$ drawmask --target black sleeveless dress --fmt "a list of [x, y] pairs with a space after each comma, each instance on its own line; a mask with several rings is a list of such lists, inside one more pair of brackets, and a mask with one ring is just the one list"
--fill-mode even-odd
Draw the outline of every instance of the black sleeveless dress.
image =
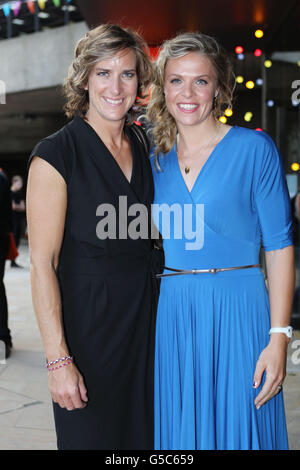
[[[134, 239], [118, 235], [118, 227], [124, 234], [124, 228], [120, 224], [124, 223], [124, 215], [119, 214], [119, 197], [123, 196], [122, 205], [126, 199], [128, 207], [134, 204], [144, 204], [150, 216], [154, 190], [150, 163], [143, 146], [130, 127], [124, 127], [130, 140], [133, 159], [132, 177], [130, 183], [111, 154], [92, 127], [80, 117], [76, 117], [62, 129], [38, 143], [30, 157], [29, 163], [35, 155], [49, 162], [66, 180], [68, 200], [64, 236], [60, 254], [58, 273], [61, 292], [64, 329], [69, 351], [84, 379], [88, 394], [88, 403], [85, 409], [69, 411], [53, 403], [58, 449], [112, 449], [116, 450], [153, 449], [153, 375], [155, 318], [158, 294], [158, 288], [154, 274], [161, 269], [160, 252], [154, 248], [150, 236]], [[96, 232], [97, 225], [101, 219], [97, 214], [99, 204], [111, 204], [116, 210], [117, 238], [100, 240]], [[134, 220], [135, 216], [128, 216], [127, 227]]]

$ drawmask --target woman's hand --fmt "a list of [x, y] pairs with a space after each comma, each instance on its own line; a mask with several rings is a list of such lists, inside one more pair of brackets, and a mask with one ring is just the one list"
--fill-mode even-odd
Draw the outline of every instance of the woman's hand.
[[65, 408], [70, 411], [72, 410], [84, 408], [87, 404], [88, 400], [87, 395], [87, 391], [82, 377], [75, 365], [72, 364], [53, 371], [49, 371], [48, 383], [50, 392], [54, 403], [58, 403], [61, 408]]
[[253, 380], [253, 387], [257, 389], [260, 385], [264, 371], [266, 374], [265, 382], [260, 392], [257, 396], [254, 402], [257, 409], [258, 409], [269, 400], [277, 394], [281, 390], [281, 386], [286, 375], [286, 364], [288, 340], [286, 335], [277, 333], [271, 335], [269, 344], [261, 353], [256, 365], [256, 368]]

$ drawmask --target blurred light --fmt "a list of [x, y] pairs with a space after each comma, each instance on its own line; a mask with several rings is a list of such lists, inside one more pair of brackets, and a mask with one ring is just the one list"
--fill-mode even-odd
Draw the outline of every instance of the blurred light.
[[254, 55], [257, 57], [259, 57], [263, 54], [262, 53], [261, 49], [257, 49], [254, 51]]
[[251, 112], [246, 112], [244, 116], [244, 120], [248, 122], [250, 122], [253, 116], [253, 113]]
[[257, 131], [263, 131], [263, 129], [259, 128], [254, 129]]
[[299, 163], [292, 163], [291, 168], [293, 171], [298, 171], [300, 167]]
[[297, 64], [300, 68], [300, 59], [297, 63]]
[[236, 78], [236, 82], [241, 84], [242, 82], [243, 84], [244, 79], [245, 78], [241, 76], [237, 76]]
[[158, 56], [160, 51], [160, 47], [156, 46], [154, 47], [149, 47], [150, 58], [155, 61], [156, 60]]
[[261, 29], [257, 29], [259, 30], [256, 30], [254, 34], [255, 34], [256, 38], [262, 38], [264, 34], [264, 33]]
[[237, 54], [242, 54], [244, 51], [243, 47], [241, 46], [236, 46], [235, 51]]
[[274, 102], [273, 100], [268, 100], [267, 103], [268, 108], [269, 107], [273, 107], [275, 103]]
[[38, 15], [38, 17], [42, 19], [46, 19], [49, 18], [50, 14], [45, 12], [39, 12]]
[[227, 120], [228, 119], [224, 116], [220, 116], [222, 117], [219, 117], [219, 121], [224, 124], [226, 124]]
[[268, 59], [268, 60], [265, 61], [264, 64], [266, 68], [270, 68], [272, 65], [272, 61]]
[[245, 85], [248, 89], [250, 89], [254, 88], [255, 85], [253, 81], [249, 80], [251, 81], [247, 81]]
[[24, 25], [24, 20], [16, 18], [14, 18], [13, 20], [12, 18], [12, 23], [18, 25]]
[[258, 78], [256, 81], [256, 84], [260, 86], [263, 85], [263, 79], [262, 78]]
[[241, 53], [237, 55], [238, 60], [243, 60], [244, 58], [244, 54]]
[[63, 11], [69, 10], [67, 11], [72, 12], [76, 10], [77, 9], [76, 6], [72, 5], [64, 5], [61, 7]]
[[234, 114], [233, 113], [232, 109], [228, 108], [224, 111], [225, 116], [230, 117]]
[[300, 104], [299, 101], [300, 100], [292, 100], [294, 99], [291, 100], [292, 106], [298, 106]]

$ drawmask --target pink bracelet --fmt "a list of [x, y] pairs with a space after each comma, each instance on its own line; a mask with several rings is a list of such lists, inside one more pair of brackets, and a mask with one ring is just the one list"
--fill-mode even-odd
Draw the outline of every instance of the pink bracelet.
[[64, 363], [52, 368], [48, 367], [48, 371], [54, 371], [58, 369], [73, 363], [73, 360], [68, 360], [68, 361]]

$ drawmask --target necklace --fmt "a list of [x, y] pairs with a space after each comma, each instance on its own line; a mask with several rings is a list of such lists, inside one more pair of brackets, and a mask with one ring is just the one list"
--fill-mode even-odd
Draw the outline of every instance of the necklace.
[[[210, 146], [213, 141], [215, 141], [219, 133], [220, 127], [222, 126], [219, 126], [216, 133], [209, 143], [208, 146]], [[184, 170], [185, 174], [188, 174], [190, 172], [191, 166], [184, 165]], [[179, 142], [179, 135], [178, 133], [177, 140], [177, 151], [179, 146], [179, 144], [178, 146]]]

